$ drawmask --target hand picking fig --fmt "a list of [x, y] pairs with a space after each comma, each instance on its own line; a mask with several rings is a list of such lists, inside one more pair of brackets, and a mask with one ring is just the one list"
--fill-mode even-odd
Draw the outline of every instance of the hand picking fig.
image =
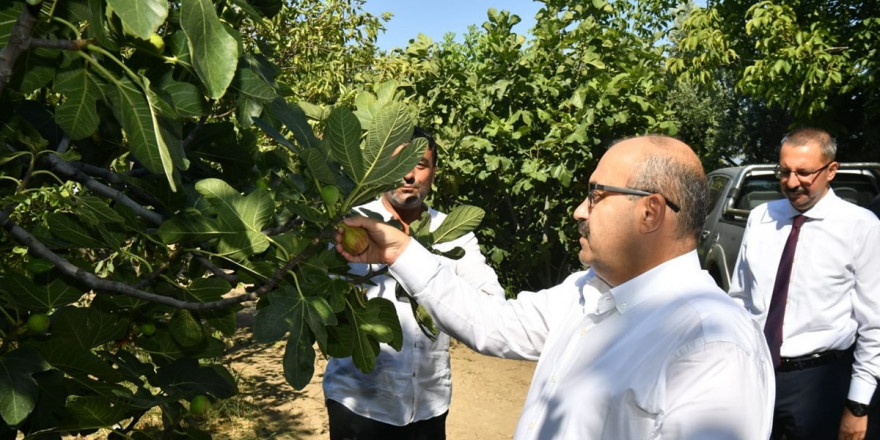
[[367, 231], [360, 227], [355, 227], [342, 223], [341, 226], [343, 230], [342, 243], [343, 249], [347, 252], [353, 255], [358, 255], [364, 252], [367, 248], [369, 244], [369, 240]]

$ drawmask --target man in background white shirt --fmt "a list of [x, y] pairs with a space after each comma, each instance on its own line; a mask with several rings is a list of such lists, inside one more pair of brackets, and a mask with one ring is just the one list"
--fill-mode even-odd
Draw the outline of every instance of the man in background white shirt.
[[[440, 333], [433, 340], [424, 334], [413, 314], [412, 305], [405, 296], [399, 298], [396, 292], [397, 283], [390, 276], [380, 275], [364, 286], [366, 298], [382, 297], [395, 305], [403, 334], [403, 346], [399, 352], [386, 344], [381, 344], [375, 367], [370, 373], [361, 372], [350, 358], [331, 358], [325, 371], [323, 385], [330, 426], [330, 439], [383, 440], [445, 440], [445, 423], [451, 399], [451, 379], [448, 335]], [[356, 208], [358, 212], [380, 214], [385, 221], [397, 220], [408, 232], [410, 224], [427, 212], [431, 218], [431, 231], [437, 229], [447, 216], [429, 207], [424, 202], [430, 193], [437, 165], [437, 145], [429, 132], [417, 127], [413, 137], [425, 137], [429, 144], [418, 164], [402, 180], [400, 186], [383, 194], [379, 199]], [[494, 272], [486, 263], [474, 233], [468, 233], [454, 240], [433, 246], [439, 251], [449, 251], [458, 246], [466, 252], [459, 260], [441, 259], [444, 263], [466, 280], [483, 296], [494, 295], [500, 302], [505, 296]], [[381, 265], [352, 264], [350, 273], [365, 275], [382, 269]]]
[[355, 257], [336, 247], [350, 261], [386, 263], [394, 277], [429, 310], [440, 328], [478, 352], [506, 358], [525, 359], [540, 357], [515, 435], [515, 439], [713, 439], [755, 440], [769, 437], [774, 391], [772, 366], [762, 332], [741, 307], [716, 286], [709, 274], [701, 270], [695, 248], [709, 202], [706, 181], [699, 159], [687, 145], [665, 136], [645, 136], [621, 141], [608, 149], [590, 178], [587, 199], [573, 212], [581, 233], [579, 258], [590, 269], [573, 274], [556, 287], [537, 292], [521, 292], [515, 300], [500, 302], [482, 296], [417, 243], [392, 227], [361, 217], [346, 220], [347, 224], [367, 228], [371, 242], [365, 253]]
[[777, 394], [772, 438], [792, 440], [814, 439], [862, 440], [868, 425], [867, 406], [875, 390], [880, 368], [880, 221], [871, 212], [839, 198], [829, 186], [837, 172], [836, 143], [826, 131], [813, 128], [802, 128], [789, 133], [781, 142], [777, 174], [785, 198], [760, 205], [750, 213], [729, 291], [730, 296], [741, 300], [761, 326], [765, 327], [782, 252], [795, 216], [806, 217], [798, 236], [783, 314], [779, 365], [776, 369]]

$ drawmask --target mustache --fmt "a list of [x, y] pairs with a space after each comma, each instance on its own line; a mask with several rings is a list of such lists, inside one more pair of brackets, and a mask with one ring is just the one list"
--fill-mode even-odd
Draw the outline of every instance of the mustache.
[[582, 221], [578, 221], [577, 229], [579, 233], [581, 236], [589, 238], [590, 229], [589, 226], [588, 222], [581, 220]]
[[784, 190], [786, 194], [793, 195], [797, 195], [806, 194], [807, 192], [805, 188], [801, 187], [796, 187], [798, 188], [791, 189], [787, 188]]

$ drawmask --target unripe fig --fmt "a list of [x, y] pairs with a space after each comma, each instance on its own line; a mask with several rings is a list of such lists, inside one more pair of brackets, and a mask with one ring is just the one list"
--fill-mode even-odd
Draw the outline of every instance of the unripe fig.
[[46, 332], [50, 324], [50, 320], [47, 315], [39, 313], [35, 313], [30, 316], [26, 324], [29, 331], [33, 333], [41, 334]]
[[336, 205], [340, 197], [340, 192], [337, 186], [329, 185], [321, 188], [321, 195], [324, 202], [327, 207], [332, 207]]
[[165, 45], [163, 38], [156, 33], [152, 33], [149, 39], [149, 42], [153, 49], [157, 53], [161, 53], [164, 51]]
[[152, 336], [156, 331], [156, 327], [154, 323], [150, 322], [146, 322], [140, 325], [141, 333], [145, 336]]
[[190, 405], [190, 412], [195, 415], [202, 415], [209, 409], [211, 405], [210, 401], [207, 396], [203, 395], [197, 395], [191, 400]]
[[364, 252], [367, 248], [369, 244], [369, 239], [367, 231], [360, 227], [355, 227], [342, 223], [341, 226], [343, 230], [342, 243], [343, 249], [347, 252], [353, 255], [358, 255]]

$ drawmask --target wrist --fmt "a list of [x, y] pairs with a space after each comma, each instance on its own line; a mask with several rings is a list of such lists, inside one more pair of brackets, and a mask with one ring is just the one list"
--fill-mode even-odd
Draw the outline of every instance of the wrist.
[[867, 415], [868, 409], [868, 405], [851, 400], [848, 399], [845, 406], [854, 416], [859, 417], [863, 417]]
[[410, 236], [406, 235], [404, 239], [396, 246], [389, 248], [385, 264], [389, 266], [393, 265], [400, 257], [404, 252], [408, 246], [412, 239]]

